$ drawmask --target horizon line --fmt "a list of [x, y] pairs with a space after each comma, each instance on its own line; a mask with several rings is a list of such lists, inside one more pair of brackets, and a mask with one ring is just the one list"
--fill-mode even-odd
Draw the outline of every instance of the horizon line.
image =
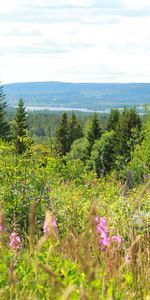
[[0, 80], [0, 85], [5, 86], [5, 85], [18, 84], [29, 84], [33, 83], [31, 84], [38, 83], [55, 83], [72, 84], [121, 84], [119, 85], [124, 84], [122, 85], [131, 84], [150, 84], [150, 82], [147, 82], [143, 81], [145, 82], [140, 81], [136, 82], [137, 81], [133, 82], [135, 81], [127, 82], [112, 82], [114, 81], [110, 82], [111, 81], [107, 82], [106, 81], [96, 82], [89, 82], [91, 81], [83, 82], [84, 81], [79, 82], [67, 81], [51, 80], [47, 80], [43, 81], [24, 81], [8, 82], [4, 83], [1, 81]]

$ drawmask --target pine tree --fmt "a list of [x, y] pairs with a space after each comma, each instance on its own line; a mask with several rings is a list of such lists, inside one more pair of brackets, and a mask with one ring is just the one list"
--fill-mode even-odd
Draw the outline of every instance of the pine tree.
[[27, 122], [26, 118], [27, 114], [25, 110], [24, 102], [22, 98], [20, 98], [18, 104], [15, 119], [15, 135], [16, 149], [17, 153], [21, 154], [25, 151], [27, 147], [26, 143], [27, 131], [26, 133], [27, 127]]
[[68, 122], [68, 144], [69, 150], [71, 149], [71, 145], [72, 145], [74, 141], [82, 137], [83, 135], [82, 129], [77, 119], [75, 114], [72, 112], [71, 116]]
[[57, 144], [57, 148], [60, 154], [64, 155], [69, 151], [68, 136], [68, 119], [67, 114], [68, 113], [64, 112], [61, 117], [61, 118], [60, 122], [56, 130], [56, 136]]
[[92, 117], [92, 118], [90, 126], [87, 131], [86, 136], [86, 137], [88, 141], [88, 151], [90, 157], [90, 155], [91, 151], [95, 141], [96, 140], [100, 138], [102, 134], [102, 130], [100, 125], [100, 121], [97, 113], [94, 113]]
[[6, 111], [7, 104], [5, 100], [5, 96], [3, 91], [3, 87], [1, 85], [0, 87], [0, 138], [1, 138], [5, 140], [9, 140], [10, 136], [10, 128], [9, 124], [7, 120]]

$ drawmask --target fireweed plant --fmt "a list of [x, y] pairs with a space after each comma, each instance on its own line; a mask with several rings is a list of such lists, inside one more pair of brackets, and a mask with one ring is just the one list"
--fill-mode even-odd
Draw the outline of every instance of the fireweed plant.
[[[74, 300], [95, 299], [106, 300], [111, 299], [148, 300], [150, 296], [150, 225], [149, 213], [150, 209], [149, 182], [140, 185], [124, 194], [124, 185], [112, 174], [105, 178], [98, 178], [91, 172], [85, 170], [79, 162], [64, 163], [62, 157], [53, 157], [49, 154], [33, 147], [30, 152], [17, 157], [12, 145], [2, 144], [0, 154], [0, 280], [0, 299], [4, 300], [11, 299], [53, 299], [64, 300], [69, 299]], [[48, 162], [43, 166], [43, 160], [45, 163], [45, 154]]]

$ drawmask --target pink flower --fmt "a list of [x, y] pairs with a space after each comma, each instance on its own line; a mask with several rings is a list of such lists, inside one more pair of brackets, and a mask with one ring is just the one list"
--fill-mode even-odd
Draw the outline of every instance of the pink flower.
[[120, 244], [122, 240], [120, 236], [118, 235], [115, 236], [114, 237], [113, 235], [112, 240], [118, 243], [119, 244]]
[[107, 246], [111, 245], [110, 244], [110, 241], [108, 235], [108, 229], [107, 225], [106, 218], [102, 217], [96, 217], [95, 220], [97, 224], [96, 229], [98, 236], [98, 240], [101, 247], [101, 250], [105, 250]]
[[57, 221], [55, 216], [50, 216], [52, 215], [48, 212], [47, 211], [46, 216], [43, 226], [43, 231], [44, 235], [48, 235], [51, 234], [51, 233], [56, 231], [58, 226], [57, 225]]
[[58, 225], [57, 227], [57, 221], [55, 216], [53, 216], [51, 222], [52, 225], [54, 229], [57, 229]]
[[100, 240], [100, 244], [107, 247], [108, 246], [110, 245], [110, 241], [108, 236], [105, 236], [105, 238], [104, 236], [102, 240]]
[[22, 243], [20, 238], [15, 231], [13, 231], [10, 236], [9, 244], [10, 248], [14, 251], [18, 251], [22, 249]]
[[105, 227], [106, 227], [107, 222], [105, 217], [101, 217], [99, 218], [100, 226], [104, 228]]
[[127, 264], [129, 264], [131, 259], [130, 260], [130, 256], [128, 254], [125, 256], [125, 260]]
[[107, 222], [105, 217], [97, 217], [95, 218], [96, 226], [96, 230], [98, 237], [98, 241], [101, 247], [101, 250], [105, 251], [107, 247], [110, 246], [110, 245], [112, 241], [118, 244], [118, 245], [120, 244], [122, 240], [120, 236], [118, 235], [114, 235], [116, 236], [109, 237], [108, 231]]

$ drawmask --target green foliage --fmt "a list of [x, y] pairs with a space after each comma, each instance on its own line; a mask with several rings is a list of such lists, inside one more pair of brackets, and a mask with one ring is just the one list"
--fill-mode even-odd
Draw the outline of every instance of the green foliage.
[[75, 140], [76, 140], [82, 137], [83, 135], [82, 129], [77, 119], [75, 113], [74, 115], [73, 111], [69, 119], [68, 124], [68, 135], [69, 149], [70, 151], [71, 146]]
[[5, 96], [3, 91], [3, 87], [1, 85], [0, 87], [0, 138], [2, 138], [4, 140], [9, 140], [10, 138], [10, 128], [7, 118], [6, 114], [6, 110], [7, 104], [5, 100]]
[[26, 113], [24, 104], [23, 99], [20, 99], [18, 103], [18, 106], [16, 112], [14, 123], [14, 132], [15, 130], [14, 136], [16, 148], [17, 153], [21, 154], [27, 150], [25, 149], [28, 149], [32, 143], [30, 138], [29, 137], [27, 133], [27, 126]]
[[86, 138], [85, 137], [78, 139], [76, 141], [75, 140], [71, 147], [71, 151], [69, 152], [68, 156], [71, 160], [74, 159], [80, 159], [84, 162], [85, 162], [88, 156], [88, 149], [87, 151], [88, 146], [88, 142]]
[[115, 130], [119, 120], [120, 116], [120, 111], [116, 109], [111, 109], [110, 113], [108, 118], [106, 127], [108, 131]]
[[140, 142], [141, 132], [141, 120], [139, 115], [136, 111], [135, 108], [130, 108], [132, 109], [125, 108], [121, 114], [115, 130], [115, 147], [116, 157], [119, 162], [118, 166], [120, 167], [118, 168], [122, 168], [123, 165], [130, 161], [131, 157], [131, 153], [133, 150], [136, 144]]
[[[147, 184], [130, 191], [126, 197], [122, 196], [124, 187], [113, 175], [99, 178], [95, 176], [93, 172], [87, 173], [82, 161], [78, 159], [71, 160], [68, 156], [64, 158], [52, 156], [51, 150], [47, 147], [42, 145], [31, 146], [30, 154], [16, 155], [14, 145], [0, 141], [0, 179], [1, 183], [0, 188], [0, 234], [0, 299], [69, 299], [73, 300], [84, 299], [107, 299], [111, 298], [124, 300], [128, 294], [128, 300], [139, 299], [146, 299], [149, 295], [149, 234], [148, 230], [149, 218], [149, 185]], [[103, 252], [100, 248], [100, 243], [98, 239], [95, 220], [98, 215], [107, 219], [108, 232], [111, 244]], [[113, 139], [113, 132], [105, 132], [100, 139], [94, 142], [93, 151], [105, 151], [107, 160], [111, 143]], [[56, 232], [48, 236], [43, 236], [43, 224], [47, 208], [57, 218], [57, 227]], [[14, 224], [17, 232], [20, 236], [23, 243], [22, 250], [15, 252], [10, 249], [9, 240]], [[117, 244], [111, 241], [111, 237], [116, 235], [121, 236], [121, 243]], [[125, 257], [128, 253], [130, 261], [126, 262]], [[1, 231], [3, 226], [5, 230]]]
[[112, 131], [108, 132], [103, 133], [100, 139], [95, 141], [95, 142], [92, 149], [91, 156], [91, 160], [93, 167], [94, 171], [96, 172], [97, 176], [103, 176], [111, 170], [113, 166], [114, 160], [114, 132]]
[[58, 152], [59, 150], [60, 154], [64, 155], [69, 151], [68, 134], [68, 119], [67, 114], [68, 113], [64, 112], [61, 117], [61, 119], [58, 127], [57, 128], [56, 132], [57, 144]]
[[88, 129], [87, 130], [87, 131], [85, 135], [87, 139], [88, 143], [87, 151], [88, 151], [89, 156], [90, 156], [92, 148], [94, 144], [95, 140], [99, 139], [101, 137], [102, 131], [100, 125], [100, 121], [97, 113], [94, 113], [92, 116], [91, 122]]
[[65, 155], [68, 153], [71, 148], [71, 146], [75, 140], [81, 137], [82, 137], [83, 133], [80, 125], [74, 113], [72, 113], [69, 119], [66, 113], [67, 112], [64, 112], [61, 117], [61, 119], [59, 125], [56, 130], [57, 147], [60, 154]]
[[[137, 183], [150, 173], [150, 118], [145, 121], [142, 134], [143, 142], [139, 134], [140, 126], [134, 112], [125, 110], [113, 130], [102, 133], [100, 129], [98, 120], [89, 135], [89, 139], [85, 136], [73, 141], [70, 152], [63, 156], [56, 155], [54, 145], [43, 144], [33, 145], [20, 155], [16, 153], [15, 145], [0, 140], [0, 268], [0, 299], [51, 299], [66, 300], [91, 299], [95, 300], [110, 299], [149, 299], [150, 284], [149, 279], [149, 257], [150, 245], [149, 241], [150, 207], [149, 196], [150, 180], [126, 192], [126, 187], [121, 180], [117, 180], [114, 169], [116, 165], [116, 134], [120, 127], [120, 143], [126, 142], [132, 158], [129, 164], [119, 171], [122, 176], [127, 172], [131, 172]], [[74, 133], [72, 137], [77, 136], [73, 130], [78, 127], [76, 120], [72, 117], [74, 121], [68, 120], [67, 115], [62, 115], [61, 124], [63, 128], [59, 133], [66, 133], [66, 140], [61, 139], [63, 147], [65, 141], [69, 140], [65, 124], [69, 130], [69, 122], [74, 124], [71, 128]], [[17, 250], [11, 249], [10, 236], [13, 231], [20, 236], [22, 243], [22, 249]], [[20, 135], [26, 134], [26, 117], [23, 113], [23, 126]], [[48, 213], [50, 224], [46, 226], [48, 233], [44, 234], [45, 217]], [[92, 147], [90, 159], [88, 149], [90, 140]], [[103, 230], [97, 220], [106, 223]], [[117, 160], [120, 154], [121, 159], [127, 154], [118, 152]], [[102, 239], [106, 230], [108, 240]], [[88, 164], [93, 165], [91, 171], [88, 170]], [[130, 126], [131, 116], [135, 119]], [[115, 241], [116, 237], [119, 237], [119, 242]], [[126, 114], [127, 124], [124, 119]], [[96, 120], [97, 116], [92, 117]]]
[[123, 175], [124, 176], [129, 170], [132, 174], [133, 180], [135, 184], [143, 182], [144, 178], [147, 178], [150, 170], [150, 150], [149, 152], [150, 146], [150, 117], [149, 114], [144, 124], [143, 129], [141, 134], [143, 139], [143, 141], [135, 146], [134, 150], [132, 153], [132, 158], [128, 165], [124, 168], [122, 173]]

